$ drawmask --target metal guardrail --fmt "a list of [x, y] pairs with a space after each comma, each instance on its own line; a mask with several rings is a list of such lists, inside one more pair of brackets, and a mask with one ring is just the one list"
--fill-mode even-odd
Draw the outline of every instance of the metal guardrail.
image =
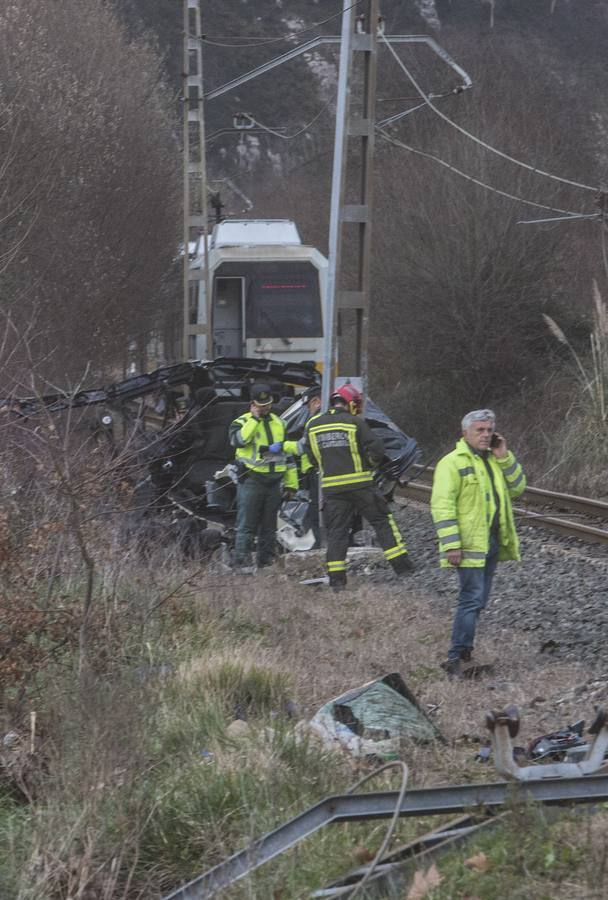
[[[166, 896], [163, 900], [205, 900], [327, 825], [351, 821], [363, 821], [393, 817], [399, 796], [399, 792], [371, 792], [363, 794], [330, 796], [261, 838], [223, 862]], [[522, 802], [538, 802], [549, 805], [561, 805], [603, 802], [608, 800], [608, 776], [587, 776], [576, 778], [567, 778], [551, 781], [504, 782], [425, 788], [410, 791], [404, 796], [399, 812], [400, 817], [419, 816], [462, 812], [476, 808], [501, 808], [507, 801]]]

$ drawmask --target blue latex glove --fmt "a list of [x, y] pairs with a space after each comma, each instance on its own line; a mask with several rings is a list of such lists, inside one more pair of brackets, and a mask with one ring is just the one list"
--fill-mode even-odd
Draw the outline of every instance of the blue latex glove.
[[268, 449], [270, 453], [277, 453], [281, 452], [283, 446], [283, 442], [275, 442], [271, 444], [270, 444]]

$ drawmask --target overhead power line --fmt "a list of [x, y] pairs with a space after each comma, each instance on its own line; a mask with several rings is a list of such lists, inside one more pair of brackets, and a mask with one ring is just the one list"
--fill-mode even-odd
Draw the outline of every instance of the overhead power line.
[[[597, 193], [597, 186], [592, 186], [555, 175], [523, 162], [492, 146], [471, 133], [451, 119], [432, 103], [431, 97], [426, 94], [384, 35], [380, 35], [381, 39], [388, 48], [399, 66], [406, 75], [421, 97], [434, 113], [465, 136], [487, 150], [535, 174], [569, 185]], [[540, 207], [549, 209], [551, 207]]]
[[376, 128], [381, 129], [393, 124], [398, 121], [419, 110], [426, 107], [426, 103], [423, 102], [415, 106], [402, 111], [376, 123]]
[[[240, 44], [225, 42], [231, 40], [230, 36], [220, 37], [208, 37], [204, 35], [202, 37], [203, 42], [212, 45], [233, 48], [244, 48], [257, 47], [279, 42], [291, 40], [298, 35], [307, 33], [320, 27], [337, 18], [341, 17], [344, 11], [341, 7], [339, 11], [323, 20], [307, 27], [289, 32], [273, 38], [247, 38], [248, 43], [240, 43]], [[346, 9], [351, 9], [359, 4], [362, 0], [356, 0]], [[238, 40], [240, 36], [235, 36], [234, 39]]]
[[[258, 128], [272, 135], [283, 139], [284, 140], [291, 140], [299, 136], [308, 130], [321, 116], [328, 108], [330, 105], [331, 101], [328, 101], [314, 117], [304, 126], [292, 135], [286, 135], [261, 123], [249, 114], [245, 113], [242, 114]], [[248, 133], [246, 128], [242, 133]]]
[[588, 214], [563, 209], [536, 202], [502, 190], [486, 183], [477, 178], [466, 173], [432, 153], [415, 148], [395, 138], [379, 127], [378, 132], [384, 140], [411, 153], [422, 156], [435, 162], [463, 178], [505, 198], [538, 208], [562, 214], [572, 219], [589, 218]]

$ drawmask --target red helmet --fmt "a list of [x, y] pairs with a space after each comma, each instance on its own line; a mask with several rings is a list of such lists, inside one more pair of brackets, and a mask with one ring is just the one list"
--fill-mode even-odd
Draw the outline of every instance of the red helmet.
[[346, 404], [350, 412], [354, 415], [361, 414], [363, 407], [363, 396], [361, 392], [350, 383], [345, 383], [333, 391], [330, 398], [330, 402], [333, 406], [335, 402]]

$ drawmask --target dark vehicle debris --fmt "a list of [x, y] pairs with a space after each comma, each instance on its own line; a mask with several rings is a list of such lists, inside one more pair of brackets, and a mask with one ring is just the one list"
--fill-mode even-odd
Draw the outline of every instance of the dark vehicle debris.
[[[312, 363], [291, 363], [257, 359], [223, 357], [209, 361], [197, 361], [161, 367], [150, 373], [135, 375], [103, 387], [20, 399], [10, 398], [0, 402], [19, 418], [34, 421], [42, 412], [56, 412], [93, 407], [96, 411], [94, 429], [117, 454], [128, 435], [145, 475], [134, 483], [132, 528], [151, 540], [166, 533], [167, 518], [172, 527], [172, 534], [185, 552], [194, 555], [215, 549], [222, 542], [230, 544], [236, 509], [236, 489], [239, 475], [234, 463], [234, 451], [228, 440], [228, 424], [249, 408], [251, 387], [260, 379], [271, 386], [276, 412], [286, 420], [289, 439], [300, 438], [308, 412], [299, 397], [306, 389], [320, 385], [322, 378]], [[381, 437], [385, 447], [385, 457], [375, 476], [379, 487], [389, 500], [398, 481], [419, 458], [417, 442], [403, 433], [372, 401], [366, 398], [365, 419]], [[284, 549], [307, 549], [309, 524], [307, 515], [308, 493], [300, 490], [293, 501], [286, 501], [280, 515], [289, 526], [287, 539], [280, 541]]]

